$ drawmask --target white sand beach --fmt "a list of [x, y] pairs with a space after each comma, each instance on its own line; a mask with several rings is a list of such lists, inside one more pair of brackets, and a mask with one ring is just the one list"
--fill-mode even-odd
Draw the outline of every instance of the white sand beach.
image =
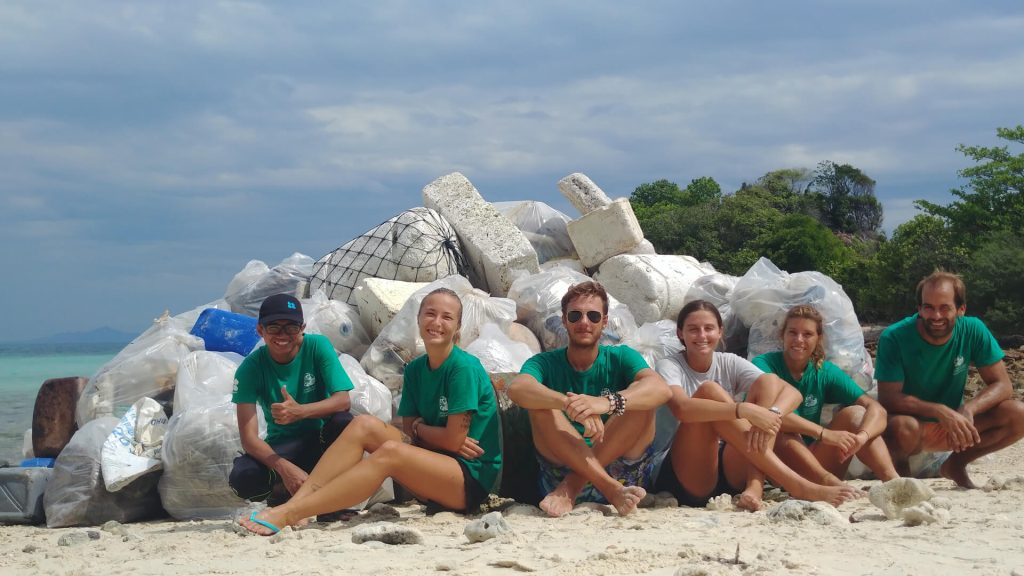
[[[100, 575], [259, 574], [287, 575], [452, 573], [466, 575], [532, 572], [551, 575], [690, 574], [863, 574], [878, 575], [929, 574], [1024, 575], [1024, 445], [1017, 444], [970, 467], [975, 482], [989, 489], [964, 491], [945, 479], [924, 480], [936, 493], [930, 504], [948, 510], [949, 521], [906, 526], [904, 520], [888, 519], [865, 498], [839, 506], [837, 515], [822, 514], [801, 519], [772, 520], [772, 501], [760, 512], [682, 508], [645, 508], [628, 517], [618, 517], [604, 506], [581, 506], [563, 519], [545, 518], [537, 508], [516, 504], [502, 510], [511, 532], [471, 544], [463, 531], [476, 518], [444, 513], [426, 517], [423, 506], [412, 502], [392, 507], [399, 516], [364, 513], [350, 520], [320, 523], [267, 538], [246, 534], [227, 521], [180, 522], [158, 521], [108, 527], [53, 529], [25, 526], [0, 526], [0, 573], [5, 575], [50, 574], [69, 576]], [[391, 529], [415, 531], [423, 540], [418, 544], [353, 543], [353, 536], [382, 521]], [[878, 482], [854, 481], [867, 489]]]

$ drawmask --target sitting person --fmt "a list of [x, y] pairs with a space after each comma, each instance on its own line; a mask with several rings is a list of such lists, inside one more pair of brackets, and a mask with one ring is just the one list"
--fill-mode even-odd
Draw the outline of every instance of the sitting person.
[[[302, 303], [288, 294], [278, 294], [266, 298], [260, 307], [257, 329], [265, 344], [248, 355], [236, 371], [232, 400], [235, 404], [243, 454], [235, 459], [229, 477], [229, 485], [240, 498], [260, 502], [270, 497], [271, 502], [281, 502], [299, 490], [325, 450], [351, 421], [349, 392], [354, 386], [344, 370], [330, 341], [323, 335], [305, 335]], [[266, 439], [258, 437], [257, 404], [262, 410], [267, 423]]]
[[668, 400], [669, 390], [659, 375], [650, 368], [639, 353], [626, 346], [603, 346], [598, 343], [608, 320], [608, 295], [599, 283], [588, 281], [571, 286], [561, 301], [562, 323], [568, 331], [569, 346], [535, 355], [524, 364], [520, 374], [509, 384], [508, 395], [514, 402], [528, 411], [540, 471], [539, 486], [544, 496], [539, 506], [551, 516], [561, 516], [571, 511], [576, 502], [611, 503], [621, 515], [630, 514], [645, 495], [655, 461], [651, 445], [654, 435], [654, 409]]
[[[772, 375], [764, 373], [748, 361], [734, 354], [715, 351], [722, 337], [722, 318], [716, 307], [707, 301], [697, 300], [684, 305], [677, 318], [677, 335], [685, 349], [677, 355], [659, 360], [655, 366], [673, 391], [668, 406], [680, 423], [655, 484], [655, 489], [671, 492], [683, 506], [704, 506], [710, 498], [723, 493], [739, 495], [738, 506], [753, 511], [761, 508], [765, 473], [795, 498], [825, 501], [835, 505], [860, 496], [860, 491], [848, 485], [825, 486], [809, 481], [784, 464], [773, 451], [773, 445], [784, 415], [792, 411], [801, 402], [801, 396], [794, 388]], [[733, 399], [744, 395], [746, 400], [738, 403]]]
[[[402, 431], [372, 416], [357, 416], [326, 453], [299, 491], [286, 504], [254, 513], [239, 523], [252, 532], [263, 535], [275, 534], [281, 527], [299, 524], [308, 517], [348, 508], [370, 498], [387, 477], [392, 477], [420, 499], [452, 511], [469, 512], [476, 510], [495, 486], [501, 465], [500, 430], [496, 399], [490, 379], [478, 359], [457, 347], [463, 307], [457, 294], [444, 287], [427, 294], [420, 306], [416, 323], [427, 352], [405, 367], [402, 398], [398, 413], [403, 419], [403, 430], [413, 443], [402, 442]], [[364, 451], [371, 454], [363, 459]]]
[[[881, 435], [885, 428], [887, 417], [885, 409], [867, 394], [838, 366], [825, 360], [823, 322], [821, 314], [810, 305], [800, 305], [788, 310], [782, 329], [783, 351], [765, 353], [753, 359], [753, 364], [766, 372], [775, 374], [794, 387], [803, 395], [803, 401], [794, 412], [785, 416], [782, 422], [782, 433], [775, 445], [776, 452], [786, 464], [808, 479], [826, 485], [840, 486], [854, 454], [881, 480], [886, 481], [898, 476]], [[825, 403], [843, 405], [832, 418], [828, 428], [820, 424], [822, 409]]]
[[[875, 375], [879, 388], [879, 400], [889, 413], [886, 441], [897, 470], [901, 475], [910, 475], [908, 457], [923, 452], [954, 452], [940, 467], [940, 474], [963, 488], [976, 488], [966, 470], [966, 465], [982, 456], [1004, 448], [1024, 437], [1024, 403], [1012, 398], [1013, 390], [999, 345], [980, 319], [966, 316], [966, 289], [961, 277], [947, 272], [937, 271], [920, 281], [916, 290], [918, 313], [888, 327], [879, 338]], [[986, 385], [967, 401], [963, 400], [969, 366], [972, 362]]]

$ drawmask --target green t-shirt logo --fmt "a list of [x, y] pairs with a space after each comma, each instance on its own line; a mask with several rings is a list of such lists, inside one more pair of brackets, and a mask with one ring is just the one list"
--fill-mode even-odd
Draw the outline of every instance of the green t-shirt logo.
[[954, 362], [954, 369], [953, 373], [956, 375], [967, 371], [968, 367], [967, 363], [962, 355], [958, 355]]
[[814, 409], [818, 404], [818, 398], [812, 394], [808, 394], [804, 401], [804, 407], [810, 409]]
[[447, 397], [442, 395], [439, 400], [439, 411], [442, 417], [447, 417], [448, 411], [448, 404]]
[[312, 392], [315, 386], [316, 382], [315, 376], [311, 373], [305, 373], [303, 379], [303, 388], [304, 392], [308, 393]]

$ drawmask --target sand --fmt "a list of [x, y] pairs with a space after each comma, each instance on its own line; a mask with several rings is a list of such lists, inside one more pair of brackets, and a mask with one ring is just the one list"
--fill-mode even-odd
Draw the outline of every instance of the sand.
[[[961, 490], [945, 479], [924, 480], [935, 494], [914, 516], [914, 527], [901, 518], [889, 519], [865, 498], [840, 506], [837, 512], [806, 509], [806, 514], [773, 508], [779, 503], [769, 503], [768, 510], [754, 513], [729, 510], [728, 503], [718, 502], [720, 510], [684, 508], [645, 508], [628, 517], [617, 517], [606, 506], [584, 505], [559, 520], [543, 517], [536, 508], [516, 504], [502, 510], [509, 531], [472, 544], [464, 533], [466, 526], [480, 518], [445, 513], [425, 517], [423, 506], [413, 503], [393, 506], [398, 515], [364, 513], [350, 520], [315, 524], [268, 538], [242, 534], [228, 521], [179, 522], [161, 521], [108, 527], [56, 529], [22, 526], [0, 526], [0, 573], [6, 576], [26, 574], [85, 575], [257, 574], [262, 575], [373, 574], [378, 575], [434, 573], [511, 575], [524, 572], [555, 575], [690, 574], [933, 574], [1024, 575], [1024, 445], [1017, 444], [970, 467], [975, 483], [1001, 487], [994, 490]], [[383, 527], [400, 529], [399, 538], [416, 544], [352, 543]], [[868, 490], [876, 481], [853, 481]]]

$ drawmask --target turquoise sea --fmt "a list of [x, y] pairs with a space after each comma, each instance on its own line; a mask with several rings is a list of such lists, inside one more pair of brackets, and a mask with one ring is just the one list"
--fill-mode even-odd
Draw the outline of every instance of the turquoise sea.
[[125, 344], [40, 344], [32, 343], [20, 344], [0, 343], [0, 391], [6, 400], [0, 404], [0, 461], [20, 462], [22, 458], [22, 445], [24, 432], [31, 428], [32, 414], [37, 393], [42, 383], [48, 379], [72, 376], [90, 377], [104, 364], [111, 359], [123, 348]]

